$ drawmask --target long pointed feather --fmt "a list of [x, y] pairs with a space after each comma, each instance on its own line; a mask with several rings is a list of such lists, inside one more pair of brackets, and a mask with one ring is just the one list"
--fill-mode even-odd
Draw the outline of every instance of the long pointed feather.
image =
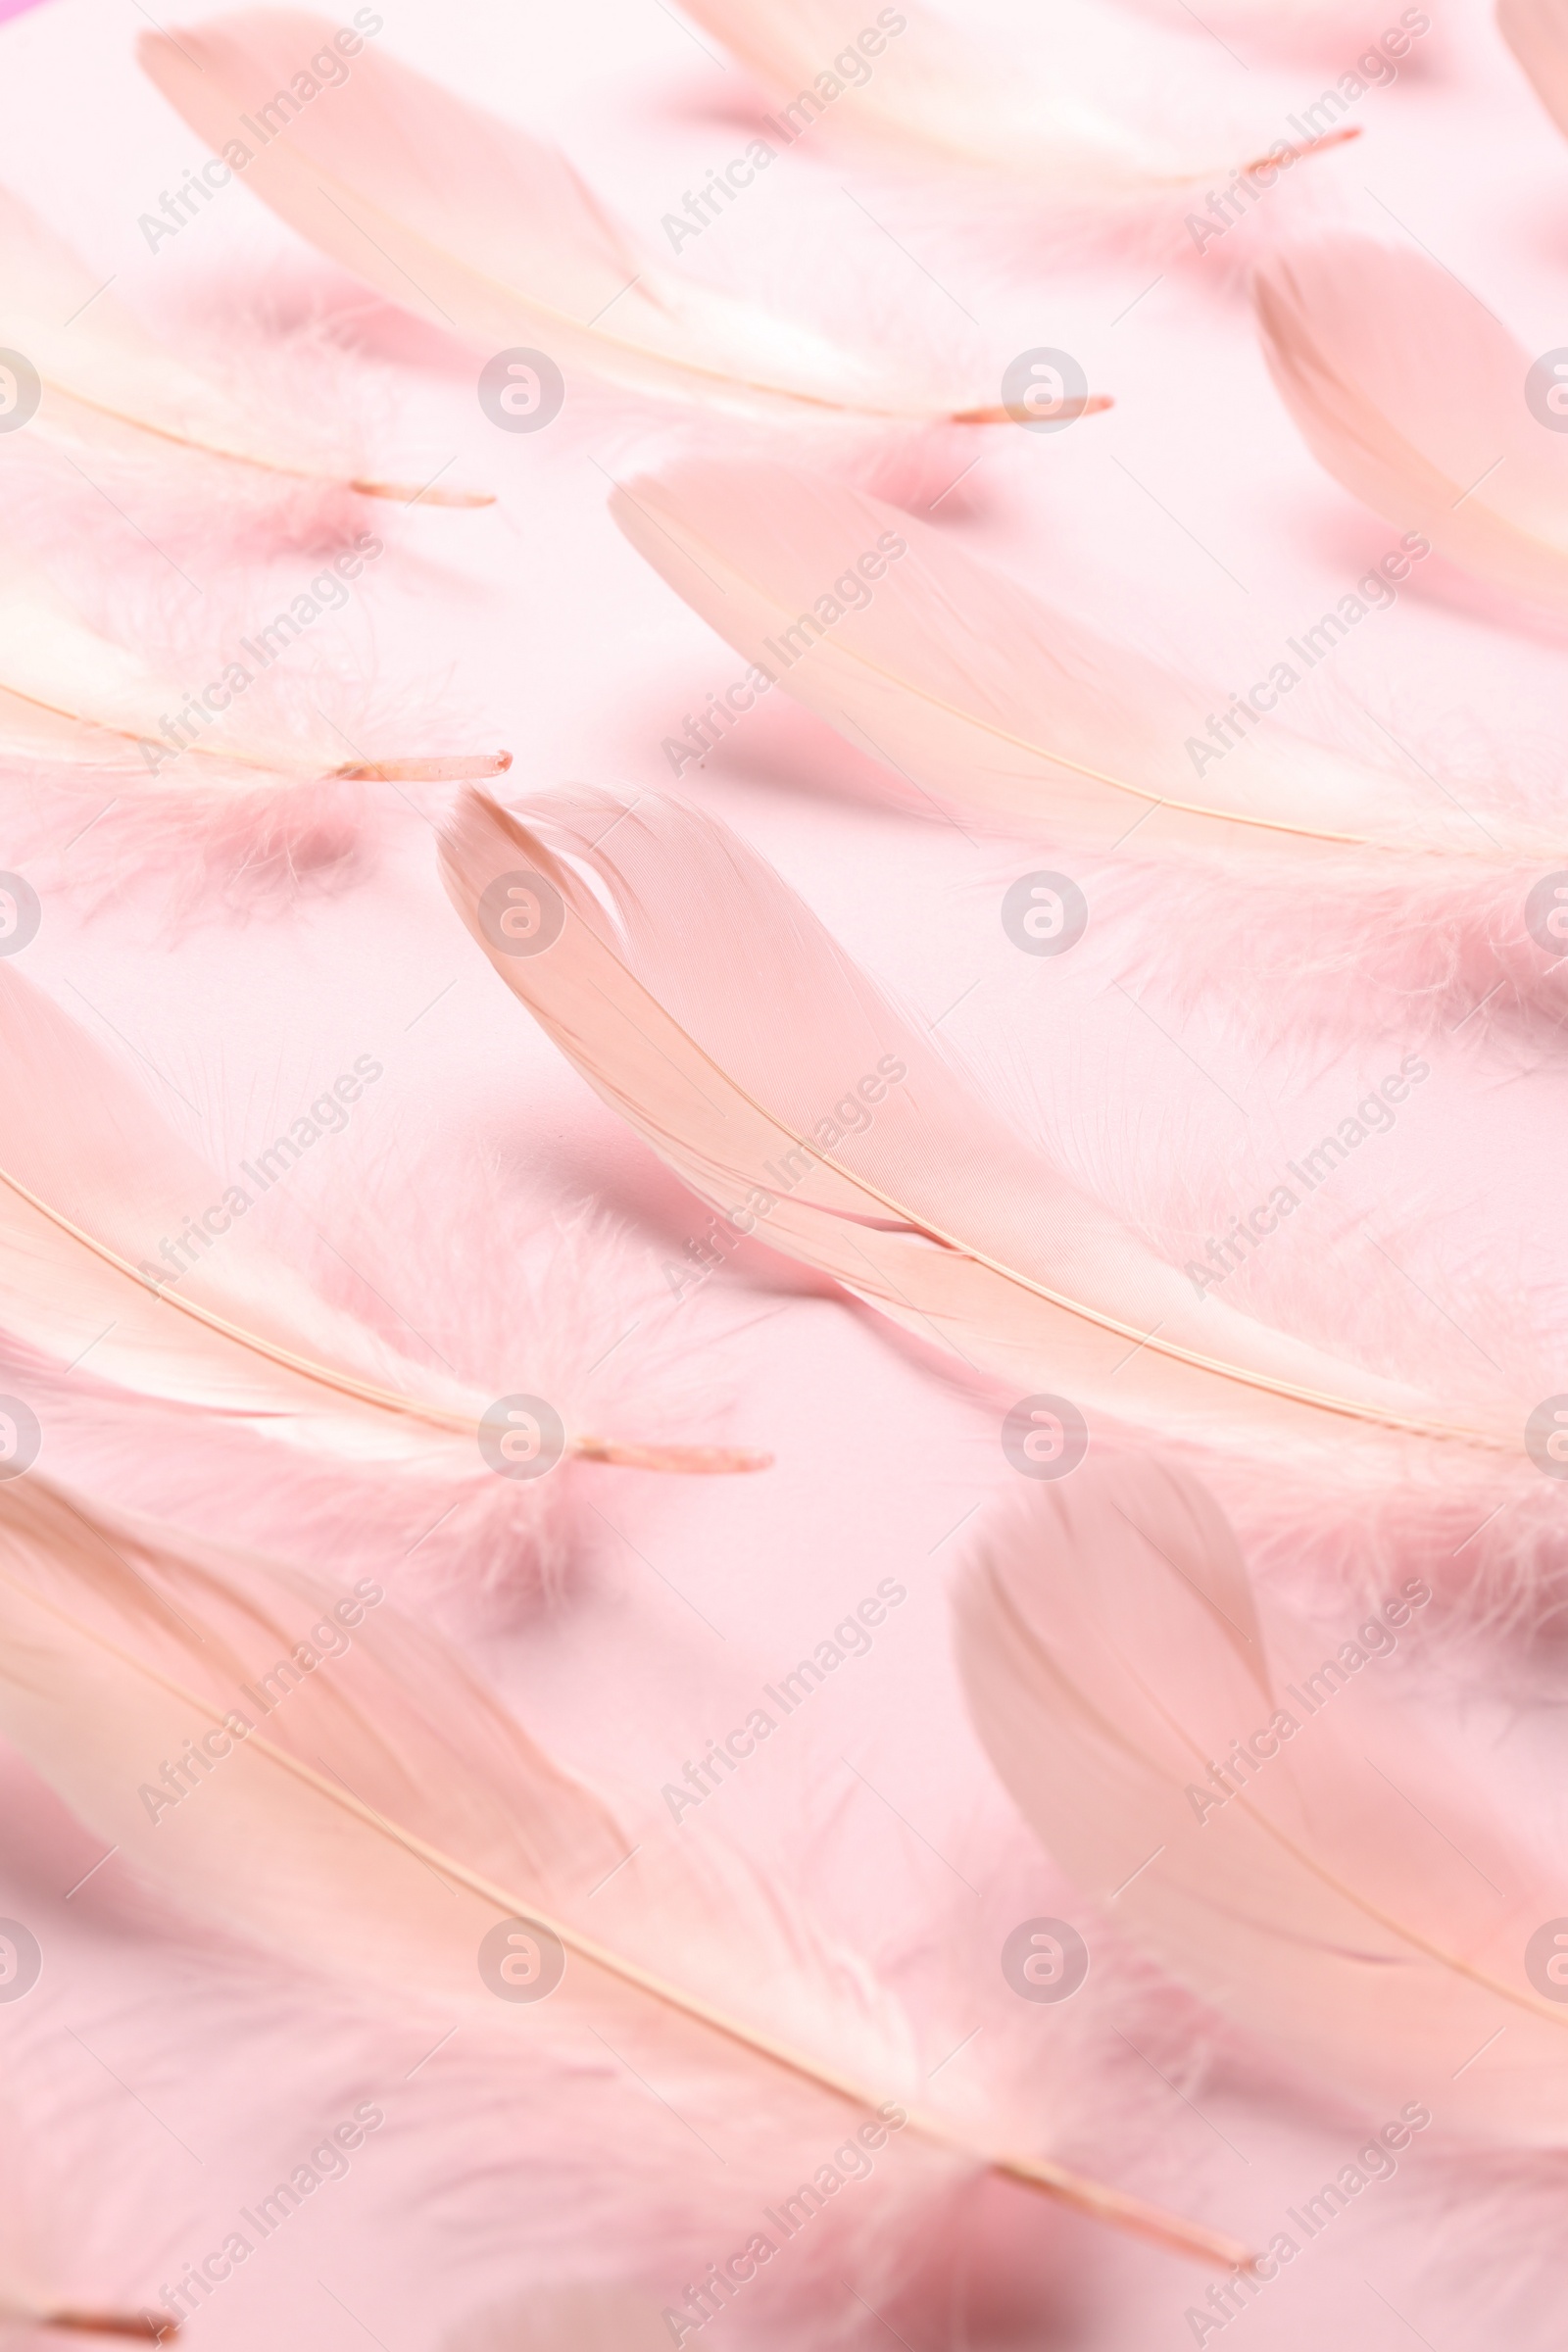
[[[732, 2076], [743, 2117], [769, 2110], [778, 2079], [814, 2103], [875, 2109], [882, 2093], [841, 2062], [800, 2050], [775, 2032], [663, 1972], [662, 1957], [676, 1955], [698, 1974], [721, 1961], [734, 1924], [699, 1877], [628, 1856], [622, 1832], [601, 1804], [530, 1742], [428, 1631], [360, 1607], [350, 1654], [319, 1660], [306, 1689], [288, 1690], [259, 1727], [256, 1683], [268, 1659], [290, 1652], [289, 1602], [328, 1619], [330, 1593], [220, 1554], [177, 1551], [156, 1535], [105, 1520], [36, 1478], [11, 1483], [0, 1496], [0, 1715], [8, 1733], [75, 1809], [186, 1903], [399, 2002], [435, 1997], [544, 2066], [608, 2023], [669, 2065]], [[1237, 2243], [1041, 2159], [978, 2147], [935, 2113], [907, 2120], [939, 2152], [1029, 2184], [1089, 2214], [1212, 2263], [1247, 2260]], [[564, 1947], [566, 1974], [547, 2002], [495, 2002], [474, 1963], [487, 1931], [520, 1917]], [[179, 1803], [149, 1809], [139, 1777], [202, 1731], [230, 1746]], [[607, 1941], [600, 1917], [636, 1933], [638, 1958]], [[604, 1894], [593, 1930], [582, 1925], [582, 1905]], [[431, 1871], [446, 1894], [431, 1902]]]
[[[0, 1156], [0, 1332], [54, 1365], [85, 1364], [88, 1378], [161, 1402], [244, 1422], [274, 1438], [343, 1464], [421, 1467], [464, 1483], [489, 1476], [476, 1440], [489, 1399], [399, 1356], [351, 1316], [331, 1307], [249, 1231], [240, 1212], [229, 1210], [226, 1231], [196, 1224], [203, 1203], [223, 1200], [223, 1182], [172, 1135], [141, 1095], [67, 1017], [8, 966], [0, 976], [0, 1088], [10, 1107]], [[758, 1469], [769, 1458], [742, 1449], [639, 1446], [576, 1431], [566, 1441], [573, 1456], [623, 1466], [702, 1473]]]
[[[630, 802], [579, 788], [534, 800], [525, 824], [470, 789], [443, 838], [443, 868], [454, 903], [503, 977], [593, 1085], [703, 1197], [739, 1226], [828, 1274], [916, 1333], [947, 1346], [999, 1380], [1207, 1443], [1313, 1449], [1356, 1433], [1447, 1440], [1475, 1471], [1490, 1450], [1522, 1459], [1524, 1415], [1489, 1406], [1471, 1418], [1209, 1300], [1195, 1308], [1191, 1285], [1002, 1123], [857, 968], [779, 877], [716, 821], [645, 794]], [[528, 869], [560, 897], [564, 926], [547, 952], [521, 957], [499, 952], [482, 919], [479, 901], [497, 878]], [[858, 1099], [879, 1105], [862, 1123], [851, 1118]]]
[[[1043, 75], [1027, 54], [906, 0], [897, 12], [899, 28], [880, 35], [858, 0], [683, 0], [684, 11], [741, 60], [781, 106], [798, 108], [786, 121], [847, 133], [930, 165], [934, 161], [1001, 172], [1065, 198], [1151, 195], [1231, 175], [1217, 136], [1200, 147], [1122, 122], [1073, 87], [1069, 33], [1060, 11], [1046, 11], [1035, 31], [1053, 55], [1054, 72]], [[1356, 134], [1346, 130], [1284, 150], [1289, 162]], [[837, 64], [849, 79], [831, 106], [822, 104], [820, 85]], [[879, 40], [873, 53], [859, 44], [862, 29]], [[1243, 168], [1252, 172], [1267, 159], [1255, 158]]]
[[[313, 51], [331, 44], [331, 26], [300, 12], [254, 9], [139, 40], [138, 57], [162, 92], [216, 151], [238, 141], [252, 156], [244, 180], [313, 244], [394, 302], [487, 352], [541, 345], [557, 365], [627, 390], [775, 417], [997, 421], [1007, 412], [974, 385], [920, 391], [864, 360], [737, 298], [668, 272], [625, 237], [560, 155], [396, 63], [367, 51], [355, 59], [350, 79], [305, 106], [289, 99], [289, 81]], [[262, 141], [254, 121], [281, 91], [281, 127]]]
[[196, 451], [265, 475], [309, 482], [337, 483], [368, 497], [462, 508], [491, 505], [494, 495], [437, 484], [426, 489], [345, 475], [300, 426], [290, 430], [286, 420], [256, 418], [193, 368], [166, 350], [23, 202], [0, 188], [0, 344], [22, 355], [41, 378], [41, 399], [30, 429], [78, 444], [126, 431], [147, 455], [160, 445]]
[[[980, 1546], [959, 1597], [958, 1645], [974, 1722], [1013, 1798], [1065, 1867], [1172, 1971], [1230, 2015], [1354, 2097], [1426, 2095], [1445, 2128], [1559, 2146], [1568, 2138], [1568, 2012], [1537, 1991], [1526, 1969], [1530, 1936], [1558, 1910], [1560, 1865], [1534, 1853], [1400, 1715], [1368, 1721], [1366, 1697], [1344, 1689], [1394, 1643], [1381, 1621], [1348, 1642], [1361, 1667], [1284, 1623], [1264, 1626], [1230, 1528], [1203, 1489], [1176, 1466], [1124, 1457], [1032, 1494]], [[1316, 1701], [1301, 1690], [1317, 1668]]]
[[1254, 275], [1254, 301], [1265, 357], [1282, 397], [1314, 456], [1348, 489], [1396, 525], [1421, 532], [1440, 553], [1486, 581], [1562, 611], [1568, 609], [1568, 442], [1526, 402], [1531, 357], [1481, 299], [1425, 254], [1338, 230], [1269, 257]]
[[134, 655], [89, 628], [45, 579], [13, 553], [0, 562], [0, 753], [22, 762], [63, 763], [98, 774], [127, 772], [161, 791], [230, 793], [256, 789], [259, 781], [470, 781], [502, 774], [511, 767], [511, 753], [323, 762], [299, 747], [218, 712], [177, 758], [164, 729], [187, 697]]
[[1136, 829], [1139, 854], [1260, 855], [1358, 873], [1427, 858], [1446, 881], [1454, 858], [1500, 867], [1561, 857], [1563, 842], [1489, 815], [1485, 824], [1436, 788], [1419, 800], [1399, 781], [1256, 719], [1221, 757], [1208, 728], [1232, 698], [1193, 687], [1091, 631], [956, 548], [945, 535], [854, 489], [776, 465], [688, 460], [616, 489], [610, 506], [622, 531], [669, 584], [757, 669], [942, 807], [1043, 829], [1093, 851], [1107, 851]]
[[1568, 136], [1568, 11], [1561, 0], [1496, 0], [1495, 19], [1499, 31], [1529, 77], [1541, 101], [1560, 130]]

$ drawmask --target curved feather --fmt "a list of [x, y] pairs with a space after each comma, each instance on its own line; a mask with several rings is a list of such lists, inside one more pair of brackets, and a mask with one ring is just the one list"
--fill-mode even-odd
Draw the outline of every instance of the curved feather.
[[[443, 872], [455, 904], [497, 969], [599, 1093], [735, 1228], [815, 1267], [924, 1338], [933, 1338], [1000, 1381], [1208, 1444], [1314, 1451], [1353, 1436], [1426, 1438], [1522, 1458], [1524, 1414], [1488, 1407], [1472, 1419], [1210, 1300], [1196, 1305], [1191, 1284], [1002, 1122], [854, 964], [780, 877], [726, 828], [679, 804], [575, 789], [538, 796], [525, 822], [469, 789], [442, 839]], [[532, 871], [559, 897], [564, 924], [546, 952], [518, 957], [495, 944], [480, 910], [485, 891], [515, 872]]]
[[[216, 152], [237, 142], [252, 154], [244, 180], [311, 243], [394, 302], [487, 353], [541, 346], [558, 366], [634, 392], [774, 417], [990, 421], [1006, 417], [991, 395], [972, 385], [920, 389], [747, 301], [667, 272], [614, 223], [561, 155], [404, 67], [365, 50], [347, 80], [304, 105], [289, 99], [290, 84], [314, 52], [331, 46], [332, 26], [295, 10], [250, 10], [139, 39], [138, 56], [154, 82]], [[263, 142], [256, 118], [282, 93], [281, 127]]]
[[[735, 2138], [791, 2136], [849, 2108], [878, 2109], [890, 2061], [888, 2039], [858, 2021], [860, 2078], [831, 2047], [845, 2030], [802, 1966], [807, 1946], [731, 1908], [717, 1869], [687, 1870], [665, 1841], [644, 1857], [599, 1799], [532, 1742], [429, 1629], [399, 1620], [368, 1583], [350, 1600], [297, 1577], [108, 1518], [33, 1476], [0, 1492], [0, 1719], [7, 1734], [79, 1814], [187, 1907], [398, 2006], [436, 2002], [494, 2043], [500, 2062], [522, 2067], [560, 2099], [604, 2067], [606, 2043], [624, 2066], [679, 2085], [673, 2107], [719, 2098]], [[910, 2114], [912, 2132], [943, 2159], [1002, 2173], [1088, 2213], [1212, 2263], [1247, 2259], [1235, 2242], [1036, 2157], [989, 2150], [937, 2114]], [[540, 2001], [497, 2000], [480, 1950], [493, 1929], [523, 1919], [565, 1955], [560, 1984]], [[184, 1795], [156, 1802], [160, 1758], [189, 1756], [198, 1737], [215, 1741]], [[258, 1704], [263, 1673], [303, 1648], [313, 1661], [271, 1704]], [[829, 2052], [795, 2047], [775, 2022], [814, 2016]], [[334, 1652], [324, 1640], [333, 1620], [354, 1630]]]
[[[1298, 1629], [1262, 1620], [1231, 1529], [1206, 1492], [1178, 1466], [1125, 1456], [1033, 1491], [1009, 1519], [992, 1526], [966, 1572], [957, 1602], [957, 1647], [973, 1719], [1004, 1783], [1054, 1855], [1164, 1966], [1248, 2030], [1270, 2036], [1305, 2071], [1366, 2104], [1424, 2096], [1444, 2127], [1498, 2140], [1562, 2146], [1568, 2138], [1568, 2010], [1538, 1992], [1525, 1964], [1531, 1936], [1561, 1909], [1561, 1857], [1531, 1852], [1505, 1819], [1400, 1717], [1347, 1690], [1388, 1632], [1371, 1626], [1359, 1670]], [[1302, 1687], [1326, 1650], [1333, 1666], [1307, 1697]]]
[[1533, 415], [1525, 397], [1532, 359], [1488, 307], [1447, 270], [1418, 252], [1347, 232], [1333, 232], [1268, 257], [1254, 274], [1254, 301], [1265, 357], [1282, 397], [1314, 456], [1348, 491], [1400, 527], [1418, 530], [1443, 555], [1486, 581], [1562, 611], [1568, 608], [1568, 439]]
[[[1230, 175], [1232, 165], [1217, 136], [1201, 146], [1135, 127], [1072, 87], [1072, 18], [1061, 6], [1046, 11], [1034, 29], [1054, 60], [1051, 74], [1039, 72], [1031, 55], [908, 0], [876, 16], [858, 0], [681, 0], [685, 12], [742, 61], [780, 106], [798, 108], [786, 121], [811, 128], [816, 122], [917, 159], [1004, 172], [1068, 197], [1156, 194]], [[1356, 134], [1347, 130], [1284, 150], [1290, 161]], [[820, 84], [826, 79], [841, 83], [826, 103]], [[1260, 156], [1242, 168], [1251, 172], [1266, 159]]]
[[20, 199], [0, 188], [0, 346], [21, 353], [36, 371], [43, 387], [33, 428], [79, 444], [129, 434], [143, 455], [158, 455], [158, 446], [187, 448], [259, 472], [303, 481], [340, 484], [365, 496], [466, 509], [494, 504], [494, 494], [437, 485], [425, 489], [347, 475], [300, 426], [257, 418], [191, 366], [166, 350]]
[[1568, 136], [1568, 11], [1561, 0], [1496, 0], [1495, 19], [1497, 26], [1557, 127]]
[[1250, 733], [1233, 716], [1228, 750], [1218, 753], [1209, 725], [1232, 699], [1188, 685], [1127, 649], [1114, 646], [955, 546], [948, 537], [858, 490], [776, 465], [687, 460], [617, 488], [609, 503], [620, 529], [675, 590], [757, 669], [937, 803], [1017, 825], [1034, 823], [1093, 850], [1109, 850], [1136, 830], [1139, 851], [1312, 858], [1363, 872], [1394, 856], [1488, 860], [1496, 865], [1560, 858], [1563, 843], [1490, 814], [1485, 824], [1424, 777], [1417, 796], [1401, 781], [1245, 714]]
[[512, 765], [510, 752], [325, 763], [300, 745], [204, 708], [202, 731], [175, 756], [169, 729], [172, 712], [177, 721], [189, 698], [131, 652], [93, 631], [42, 576], [12, 551], [0, 559], [0, 757], [19, 762], [59, 763], [98, 775], [125, 773], [159, 789], [220, 794], [254, 790], [265, 780], [466, 781], [505, 773]]
[[[224, 1182], [176, 1140], [141, 1095], [80, 1030], [8, 965], [0, 971], [0, 1092], [9, 1106], [0, 1153], [0, 1333], [54, 1366], [83, 1366], [86, 1380], [236, 1423], [349, 1468], [421, 1469], [464, 1484], [490, 1477], [476, 1441], [490, 1399], [400, 1356], [353, 1317], [331, 1306], [247, 1229], [244, 1212], [207, 1209], [224, 1199]], [[740, 1449], [645, 1446], [576, 1431], [566, 1441], [573, 1456], [625, 1466], [699, 1473], [760, 1469], [771, 1458]]]

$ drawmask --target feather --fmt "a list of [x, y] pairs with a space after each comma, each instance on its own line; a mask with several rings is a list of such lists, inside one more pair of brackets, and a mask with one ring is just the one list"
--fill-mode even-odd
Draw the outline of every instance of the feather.
[[[1509, 1821], [1396, 1710], [1339, 1690], [1353, 1677], [1343, 1661], [1319, 1674], [1315, 1706], [1298, 1686], [1323, 1656], [1302, 1628], [1263, 1618], [1229, 1525], [1201, 1485], [1174, 1465], [1125, 1456], [1042, 1487], [991, 1529], [966, 1571], [957, 1603], [957, 1647], [973, 1719], [1003, 1782], [1059, 1863], [1170, 1971], [1239, 2025], [1277, 2042], [1307, 2076], [1333, 2083], [1358, 2105], [1423, 2096], [1443, 2128], [1499, 2141], [1562, 2146], [1568, 2137], [1568, 2013], [1531, 1983], [1530, 1936], [1560, 1910], [1561, 1857], [1531, 1852]], [[1361, 1659], [1392, 1646], [1385, 1627], [1371, 1624]]]
[[[436, 1480], [463, 1494], [490, 1484], [493, 1470], [479, 1445], [490, 1401], [454, 1377], [421, 1370], [322, 1297], [253, 1234], [220, 1177], [174, 1138], [141, 1095], [67, 1017], [7, 964], [0, 973], [0, 1086], [10, 1106], [0, 1160], [0, 1334], [43, 1366], [86, 1365], [94, 1386], [258, 1434], [301, 1455], [301, 1463], [378, 1483], [401, 1474]], [[770, 1457], [739, 1449], [650, 1446], [563, 1430], [562, 1456], [652, 1471], [717, 1473], [761, 1469]], [[538, 1458], [553, 1441], [543, 1423], [533, 1437], [495, 1441], [511, 1462]]]
[[[1138, 855], [1273, 853], [1298, 890], [1309, 855], [1341, 884], [1398, 857], [1397, 878], [1408, 885], [1418, 858], [1433, 888], [1448, 886], [1456, 859], [1506, 874], [1512, 864], [1561, 859], [1563, 835], [1492, 815], [1485, 824], [1441, 792], [1417, 802], [1402, 780], [1265, 724], [1219, 755], [1206, 728], [1232, 698], [1187, 685], [1127, 649], [1113, 646], [956, 547], [940, 532], [855, 489], [771, 464], [686, 461], [616, 489], [610, 507], [622, 531], [669, 584], [767, 680], [778, 683], [935, 803], [1105, 853], [1135, 831]], [[675, 770], [701, 756], [707, 745], [678, 744]]]
[[[525, 824], [470, 788], [443, 837], [443, 868], [454, 903], [496, 968], [598, 1092], [729, 1222], [825, 1273], [921, 1337], [934, 1338], [994, 1379], [1204, 1443], [1267, 1447], [1274, 1458], [1363, 1436], [1385, 1475], [1395, 1437], [1446, 1440], [1471, 1476], [1493, 1453], [1522, 1458], [1524, 1418], [1482, 1403], [1472, 1419], [1206, 1298], [1003, 1123], [904, 1016], [882, 998], [777, 874], [716, 821], [645, 793], [630, 801], [581, 788], [537, 797]], [[520, 871], [548, 891], [560, 933], [542, 954], [512, 955], [486, 922], [486, 891]], [[858, 1098], [878, 1105], [860, 1124], [850, 1120]]]
[[1568, 136], [1568, 17], [1561, 0], [1497, 0], [1494, 17], [1499, 30], [1558, 129]]
[[[1040, 72], [1029, 55], [908, 0], [903, 1], [898, 31], [887, 30], [872, 58], [858, 44], [867, 16], [859, 0], [682, 0], [683, 10], [742, 62], [778, 106], [808, 106], [829, 125], [921, 166], [962, 166], [1004, 174], [1059, 197], [1112, 198], [1176, 191], [1232, 174], [1221, 137], [1177, 142], [1158, 128], [1134, 128], [1071, 86], [1072, 13], [1058, 4], [1037, 28], [1053, 59], [1050, 74]], [[1344, 129], [1292, 147], [1277, 144], [1242, 168], [1248, 172], [1337, 145], [1356, 132]], [[834, 108], [823, 105], [818, 86], [846, 54], [866, 64]], [[1166, 53], [1173, 63], [1182, 44], [1171, 42]]]
[[[561, 2102], [612, 2056], [670, 2085], [673, 2109], [719, 2105], [732, 2140], [778, 2144], [843, 2121], [843, 2109], [907, 2113], [878, 2086], [896, 2060], [891, 2024], [833, 2008], [810, 1969], [808, 1933], [739, 1905], [716, 1855], [688, 1870], [667, 1836], [635, 1845], [598, 1797], [545, 1755], [428, 1629], [399, 1620], [368, 1579], [348, 1595], [225, 1552], [181, 1547], [29, 1477], [0, 1492], [0, 1724], [69, 1805], [177, 1901], [400, 2012], [435, 2003], [494, 2045], [498, 2060]], [[1248, 2257], [1235, 2242], [1032, 2155], [999, 2152], [936, 2112], [906, 2114], [912, 2138], [943, 2171], [995, 2172], [1175, 2250], [1228, 2265]], [[279, 1656], [299, 1663], [277, 1697], [261, 1697], [264, 1675]], [[828, 2050], [795, 2047], [790, 2033], [813, 2020]], [[555, 1978], [538, 1999], [508, 1996], [529, 1975]], [[526, 1958], [507, 1946], [513, 1922], [532, 1932]], [[553, 2161], [570, 2124], [557, 2113]], [[317, 1653], [299, 1636], [314, 1618]]]
[[169, 353], [23, 202], [0, 188], [0, 345], [24, 358], [38, 376], [39, 404], [28, 423], [45, 437], [73, 444], [135, 449], [144, 457], [190, 451], [288, 482], [311, 482], [347, 488], [366, 496], [464, 509], [494, 504], [494, 494], [436, 485], [427, 489], [346, 475], [326, 452], [325, 441], [283, 419], [258, 419], [188, 364]]
[[[346, 81], [295, 109], [287, 85], [313, 51], [331, 48], [332, 26], [292, 9], [249, 10], [139, 40], [138, 57], [162, 92], [215, 151], [238, 145], [251, 154], [244, 180], [310, 242], [389, 299], [488, 354], [540, 345], [558, 367], [631, 392], [781, 420], [1004, 421], [1007, 412], [974, 386], [919, 389], [740, 298], [666, 271], [614, 223], [561, 155], [398, 64], [364, 52]], [[292, 116], [255, 151], [255, 115], [279, 92]]]
[[[1542, 407], [1532, 410], [1531, 357], [1481, 299], [1445, 268], [1412, 250], [1340, 230], [1272, 255], [1255, 271], [1254, 301], [1265, 356], [1281, 396], [1314, 456], [1343, 486], [1396, 525], [1423, 534], [1438, 552], [1484, 581], [1563, 612], [1568, 609], [1568, 446]], [[1538, 404], [1556, 386], [1548, 383], [1534, 394]]]
[[56, 767], [97, 780], [129, 772], [170, 791], [169, 770], [191, 777], [186, 793], [237, 794], [254, 790], [262, 777], [281, 786], [333, 778], [348, 782], [457, 781], [506, 773], [511, 754], [353, 760], [329, 767], [281, 735], [273, 736], [204, 707], [202, 731], [176, 754], [169, 715], [187, 705], [188, 697], [130, 652], [94, 632], [39, 573], [12, 550], [0, 563], [0, 756], [18, 765]]

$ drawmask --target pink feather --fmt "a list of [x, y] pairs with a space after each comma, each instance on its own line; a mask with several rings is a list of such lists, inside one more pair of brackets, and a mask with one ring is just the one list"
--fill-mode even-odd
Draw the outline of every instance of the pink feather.
[[1257, 267], [1253, 296], [1266, 359], [1280, 393], [1314, 456], [1346, 489], [1403, 529], [1422, 532], [1438, 552], [1495, 587], [1562, 612], [1568, 611], [1568, 446], [1526, 404], [1531, 358], [1488, 305], [1447, 270], [1410, 248], [1338, 230], [1278, 253]]
[[1532, 1846], [1498, 1804], [1478, 1791], [1401, 1711], [1341, 1693], [1353, 1669], [1332, 1651], [1306, 1698], [1301, 1687], [1323, 1658], [1306, 1630], [1261, 1612], [1229, 1526], [1201, 1486], [1175, 1466], [1124, 1456], [1034, 1490], [978, 1546], [958, 1602], [959, 1653], [974, 1722], [1014, 1800], [1077, 1883], [1174, 1974], [1238, 2024], [1274, 2041], [1304, 2076], [1327, 2081], [1364, 2111], [1385, 2101], [1423, 2099], [1444, 2130], [1500, 2142], [1562, 2147], [1567, 2136], [1568, 2015], [1531, 1974], [1532, 1936], [1559, 1910], [1560, 1854]]

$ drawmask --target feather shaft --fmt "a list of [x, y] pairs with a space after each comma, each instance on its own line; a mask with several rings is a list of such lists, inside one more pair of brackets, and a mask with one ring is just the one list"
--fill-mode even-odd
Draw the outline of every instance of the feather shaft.
[[[342, 1815], [421, 1862], [494, 1910], [499, 1921], [526, 1916], [579, 1960], [725, 2041], [850, 2106], [874, 2114], [880, 2095], [834, 2065], [823, 2063], [685, 1989], [582, 1933], [571, 1921], [546, 1911], [532, 1896], [511, 1889], [365, 1801], [342, 1782], [253, 1730], [246, 1738], [246, 1753], [286, 1775]], [[908, 2127], [943, 2151], [965, 2157], [1088, 2215], [1204, 2263], [1228, 2269], [1249, 2265], [1252, 2256], [1240, 2242], [1044, 2159], [981, 2150], [959, 2137], [941, 2119], [915, 2111], [908, 2114]], [[0, 1584], [139, 1680], [150, 1682], [220, 1731], [228, 1719], [223, 1708], [117, 1642], [0, 1566]]]
[[[1162, 1425], [1256, 1435], [1329, 1421], [1522, 1458], [1523, 1441], [1495, 1419], [1455, 1420], [1421, 1397], [1205, 1301], [1200, 1327], [1183, 1300], [1182, 1281], [1007, 1133], [854, 967], [776, 876], [720, 827], [673, 805], [565, 792], [530, 805], [529, 826], [470, 791], [442, 843], [448, 890], [496, 969], [605, 1097], [716, 1207], [764, 1190], [770, 1206], [754, 1221], [773, 1245], [802, 1256], [904, 1322], [1019, 1380], [1075, 1375], [1095, 1401], [1116, 1415], [1152, 1409]], [[818, 1140], [783, 1094], [808, 1107], [798, 1066], [817, 1066], [816, 1099], [828, 1103], [845, 1091], [832, 1056], [858, 1033], [866, 1070], [889, 1051], [909, 1073], [877, 1123], [855, 1137], [858, 1158]], [[496, 875], [520, 868], [543, 875], [563, 901], [563, 931], [547, 953], [523, 959], [499, 954], [478, 918], [479, 900]], [[801, 1039], [773, 1064], [759, 1051], [747, 1004], [771, 969], [800, 1009]], [[1093, 1262], [1105, 1295], [1053, 1277], [1052, 1262]], [[973, 1230], [958, 1215], [957, 1170], [974, 1171]], [[804, 1152], [814, 1173], [780, 1193], [779, 1168]], [[695, 970], [668, 942], [682, 936], [706, 943]], [[738, 997], [733, 1018], [714, 1005]]]

